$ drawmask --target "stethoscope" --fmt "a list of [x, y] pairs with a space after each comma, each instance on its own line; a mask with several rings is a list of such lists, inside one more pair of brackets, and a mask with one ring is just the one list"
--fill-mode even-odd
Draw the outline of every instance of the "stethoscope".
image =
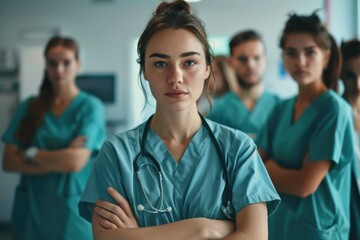
[[[154, 214], [161, 213], [172, 212], [172, 207], [170, 206], [164, 207], [164, 197], [162, 172], [161, 167], [159, 163], [155, 157], [145, 150], [145, 144], [147, 135], [149, 131], [151, 121], [153, 116], [151, 116], [147, 121], [145, 125], [141, 143], [141, 151], [134, 162], [134, 169], [137, 175], [138, 180], [146, 201], [150, 207], [150, 209], [146, 209], [141, 203], [136, 207], [139, 212], [143, 211]], [[203, 124], [209, 133], [209, 135], [215, 147], [224, 169], [225, 177], [226, 182], [224, 192], [227, 193], [222, 195], [223, 201], [227, 204], [222, 204], [221, 209], [225, 216], [231, 220], [234, 220], [234, 213], [235, 211], [233, 206], [231, 203], [232, 196], [231, 187], [231, 183], [227, 169], [225, 163], [225, 156], [222, 151], [219, 144], [214, 135], [210, 127], [204, 118], [201, 114], [199, 114]], [[149, 166], [154, 168], [158, 174], [160, 197], [159, 206], [155, 207], [150, 201], [148, 196], [145, 191], [140, 175], [140, 169], [144, 166]], [[140, 158], [148, 158], [152, 162], [146, 162], [139, 164]]]

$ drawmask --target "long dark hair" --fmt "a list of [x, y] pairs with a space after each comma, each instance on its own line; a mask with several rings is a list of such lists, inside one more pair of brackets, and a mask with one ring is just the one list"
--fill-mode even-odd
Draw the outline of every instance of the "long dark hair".
[[[140, 64], [139, 79], [144, 70], [145, 64], [145, 53], [147, 45], [151, 37], [156, 33], [162, 30], [167, 29], [184, 29], [194, 34], [201, 43], [203, 47], [205, 54], [206, 62], [211, 69], [211, 74], [213, 74], [212, 67], [211, 68], [212, 56], [211, 49], [207, 38], [207, 34], [204, 27], [204, 24], [199, 18], [192, 14], [192, 11], [189, 5], [185, 1], [181, 0], [177, 0], [172, 2], [162, 2], [157, 8], [142, 34], [138, 42], [137, 50], [138, 54], [138, 63]], [[209, 87], [208, 81], [210, 77], [205, 80], [204, 88], [206, 91], [206, 95], [209, 101], [208, 85]], [[147, 95], [142, 80], [141, 82], [142, 89], [144, 94], [147, 102]]]
[[[55, 95], [51, 82], [49, 78], [46, 70], [45, 69], [42, 82], [39, 91], [39, 95], [28, 103], [26, 116], [22, 120], [19, 127], [17, 132], [15, 134], [16, 139], [20, 141], [24, 148], [28, 147], [30, 145], [34, 135], [36, 131], [41, 124], [43, 120], [45, 114], [51, 107], [53, 103]], [[79, 49], [77, 44], [75, 40], [69, 37], [53, 36], [48, 42], [44, 50], [44, 58], [47, 59], [49, 51], [53, 48], [59, 46], [64, 47], [73, 51], [75, 56], [76, 60], [79, 60]]]
[[315, 11], [313, 14], [307, 16], [301, 15], [291, 14], [285, 25], [280, 41], [280, 47], [284, 50], [286, 41], [289, 34], [296, 33], [307, 33], [313, 36], [314, 40], [321, 49], [326, 50], [330, 50], [331, 54], [327, 67], [323, 71], [322, 78], [324, 83], [327, 87], [332, 89], [336, 91], [338, 90], [338, 79], [340, 74], [341, 68], [341, 54], [335, 40], [331, 34], [327, 30], [320, 20]]

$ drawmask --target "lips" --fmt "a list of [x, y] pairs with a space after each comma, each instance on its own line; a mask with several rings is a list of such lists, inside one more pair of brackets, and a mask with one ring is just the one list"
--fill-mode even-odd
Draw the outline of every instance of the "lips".
[[187, 94], [187, 93], [186, 91], [178, 90], [175, 90], [167, 92], [164, 94], [170, 97], [179, 97]]

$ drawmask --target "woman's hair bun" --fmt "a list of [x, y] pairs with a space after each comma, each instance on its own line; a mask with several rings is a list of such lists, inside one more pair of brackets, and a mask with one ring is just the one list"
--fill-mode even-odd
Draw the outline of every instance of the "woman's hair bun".
[[188, 3], [183, 0], [175, 0], [177, 1], [169, 2], [162, 2], [157, 8], [153, 15], [160, 15], [168, 11], [173, 11], [175, 12], [184, 11], [190, 14], [192, 13], [191, 7], [190, 7]]

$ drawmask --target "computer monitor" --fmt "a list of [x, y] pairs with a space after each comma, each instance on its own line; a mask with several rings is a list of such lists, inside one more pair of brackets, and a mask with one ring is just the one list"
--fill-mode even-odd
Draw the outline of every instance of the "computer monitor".
[[76, 82], [77, 86], [82, 90], [94, 95], [98, 97], [105, 104], [110, 104], [115, 102], [115, 84], [116, 78], [114, 74], [83, 74], [78, 76], [77, 75]]

